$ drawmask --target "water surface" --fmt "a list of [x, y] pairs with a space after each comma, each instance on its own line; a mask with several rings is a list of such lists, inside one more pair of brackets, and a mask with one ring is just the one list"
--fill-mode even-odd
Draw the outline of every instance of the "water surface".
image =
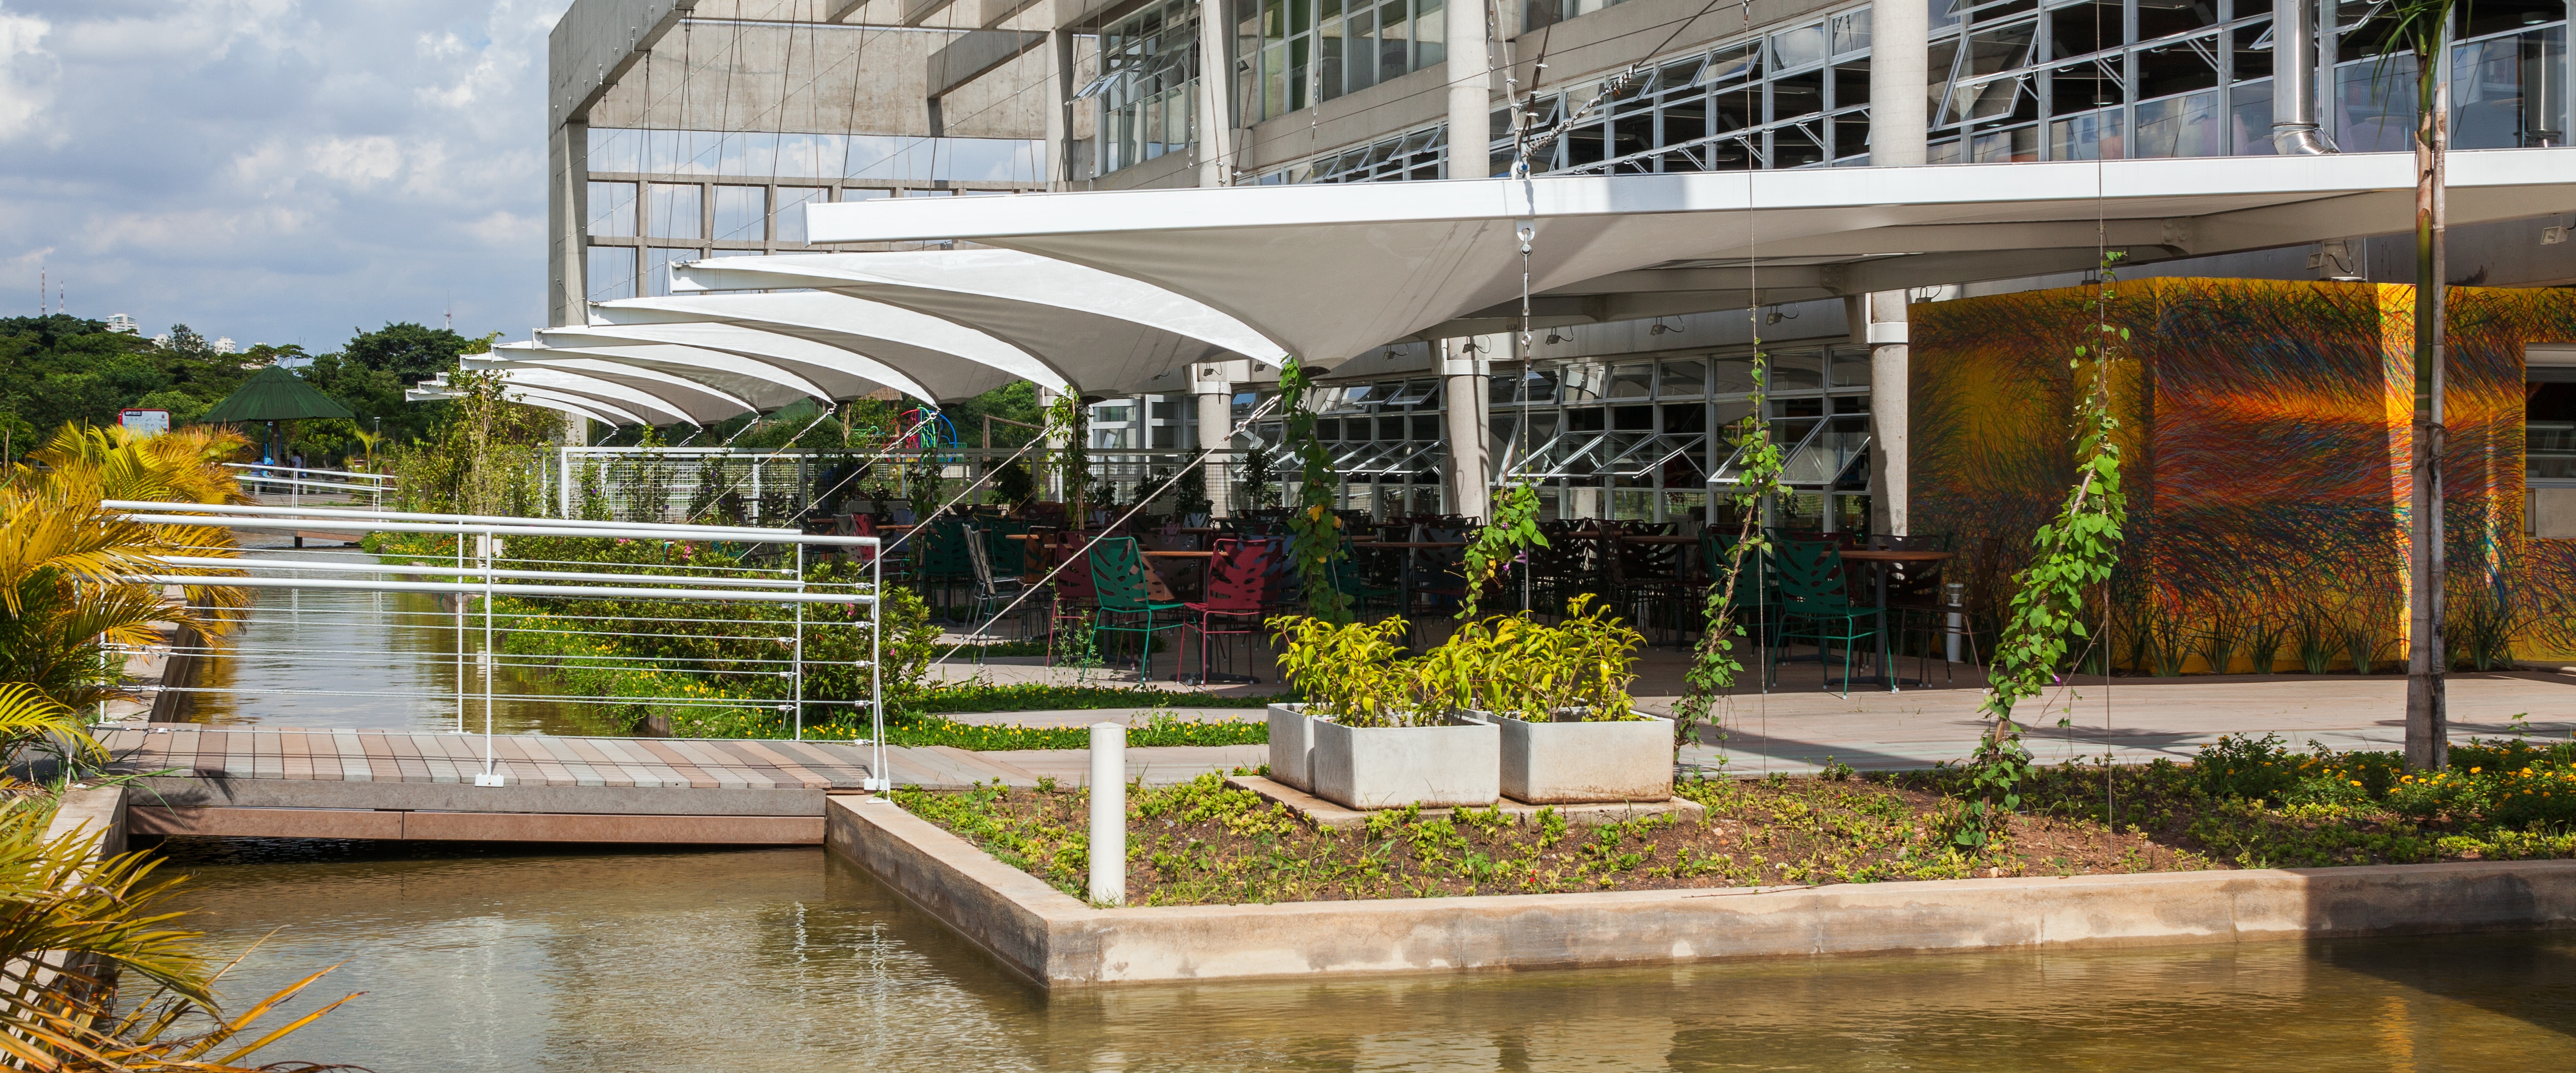
[[321, 990], [368, 993], [268, 1057], [359, 1063], [385, 1073], [440, 1070], [1243, 1070], [2496, 1070], [2569, 1068], [2576, 1054], [2576, 935], [2502, 935], [2087, 952], [1821, 958], [1650, 969], [1497, 973], [1363, 980], [1127, 987], [1045, 996], [820, 849], [649, 852], [381, 843], [170, 840], [173, 867], [197, 877], [181, 900], [227, 955], [279, 929], [229, 984], [227, 995], [259, 996], [314, 968], [342, 963]]

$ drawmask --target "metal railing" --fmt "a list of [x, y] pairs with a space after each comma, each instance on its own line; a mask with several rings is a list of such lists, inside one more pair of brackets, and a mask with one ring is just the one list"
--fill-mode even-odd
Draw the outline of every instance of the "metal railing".
[[[358, 694], [393, 700], [454, 699], [457, 731], [467, 732], [473, 700], [482, 702], [484, 767], [476, 785], [503, 785], [491, 753], [500, 702], [559, 702], [661, 711], [776, 711], [802, 740], [808, 707], [839, 705], [869, 710], [870, 789], [884, 789], [881, 580], [877, 539], [741, 526], [658, 524], [391, 512], [374, 509], [108, 501], [103, 506], [141, 524], [444, 537], [376, 557], [300, 551], [290, 558], [232, 554], [228, 544], [208, 538], [185, 554], [161, 557], [157, 571], [130, 575], [131, 582], [161, 586], [440, 596], [438, 610], [374, 609], [384, 629], [452, 631], [456, 690], [435, 696], [386, 688]], [[303, 667], [381, 665], [387, 652], [360, 641], [244, 655], [295, 660]], [[808, 673], [842, 668], [866, 674], [865, 698], [808, 696]], [[818, 578], [808, 568], [812, 555], [861, 554], [865, 581]], [[562, 679], [576, 670], [587, 688], [503, 691], [499, 678]], [[170, 685], [191, 694], [230, 694], [239, 699], [332, 692]], [[749, 550], [780, 545], [779, 566], [750, 566], [751, 555], [698, 557], [700, 547]], [[639, 638], [672, 643], [655, 650], [588, 643]], [[537, 644], [504, 650], [503, 634], [528, 634]], [[845, 609], [845, 620], [809, 616], [818, 605]], [[817, 638], [832, 641], [837, 658], [808, 652]], [[266, 612], [255, 603], [242, 628], [256, 631]], [[863, 659], [848, 632], [862, 627], [867, 633]], [[553, 538], [615, 541], [567, 548]], [[620, 549], [625, 553], [579, 558], [550, 557]], [[481, 637], [468, 674], [469, 639]], [[209, 646], [191, 655], [233, 655]]]
[[396, 478], [392, 475], [294, 466], [253, 463], [223, 463], [225, 468], [240, 471], [236, 475], [245, 488], [259, 494], [282, 487], [289, 497], [290, 505], [299, 505], [308, 493], [327, 498], [335, 494], [351, 499], [365, 498], [371, 508], [382, 510], [386, 493], [394, 489]]

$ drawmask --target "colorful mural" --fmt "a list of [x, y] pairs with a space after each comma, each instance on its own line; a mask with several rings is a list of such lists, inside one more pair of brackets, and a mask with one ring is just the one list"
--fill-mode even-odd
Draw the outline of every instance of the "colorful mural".
[[[2074, 347], [2095, 337], [2099, 314], [2129, 334], [2112, 375], [2133, 509], [2127, 554], [2110, 602], [2113, 661], [2134, 670], [2208, 670], [2209, 632], [2236, 635], [2229, 670], [2251, 670], [2249, 648], [2272, 647], [2276, 667], [2295, 670], [2331, 647], [2331, 665], [2386, 668], [2404, 653], [2412, 419], [2412, 288], [2385, 284], [2155, 278], [2117, 283], [2107, 304], [2089, 287], [1916, 305], [1911, 397], [1912, 532], [1953, 534], [1977, 602], [1988, 607], [2026, 557], [2030, 533], [2060, 499], [2071, 478], [2070, 427]], [[2576, 652], [2576, 548], [2523, 537], [2523, 345], [2576, 341], [2576, 290], [2455, 289], [2446, 392], [2446, 541], [2451, 573], [2451, 640], [2534, 656]]]

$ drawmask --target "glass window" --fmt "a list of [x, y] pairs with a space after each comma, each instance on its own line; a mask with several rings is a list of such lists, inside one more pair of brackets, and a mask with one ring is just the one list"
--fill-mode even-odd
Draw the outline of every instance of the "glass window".
[[2217, 0], [2137, 0], [2137, 40], [2144, 41], [2191, 32], [2219, 24]]
[[714, 223], [714, 238], [720, 241], [761, 242], [766, 240], [766, 189], [759, 187], [731, 185], [715, 186]]
[[1773, 33], [1770, 37], [1772, 62], [1780, 68], [1796, 68], [1823, 62], [1831, 52], [1825, 24], [1816, 24]]
[[2364, 60], [2337, 67], [2335, 89], [2337, 129], [2334, 136], [2344, 152], [2395, 152], [2411, 150], [2415, 120], [2414, 60], [2410, 54], [2390, 57], [2384, 71], [2374, 71], [2375, 61]]
[[776, 190], [778, 203], [773, 224], [775, 241], [784, 244], [804, 244], [807, 240], [805, 206], [825, 202], [828, 190], [824, 188], [798, 187], [781, 187]]
[[701, 186], [693, 183], [682, 184], [648, 183], [644, 225], [647, 236], [663, 238], [695, 239], [701, 236]]
[[2125, 36], [2123, 5], [2117, 0], [2091, 0], [2087, 2], [2052, 9], [2048, 14], [2050, 55], [2055, 58], [2071, 58], [2121, 46]]
[[2139, 99], [2145, 100], [2175, 94], [2215, 88], [2219, 84], [2217, 38], [2204, 36], [2141, 50], [2136, 54]]
[[1693, 397], [1703, 394], [1706, 389], [1706, 363], [1701, 358], [1667, 360], [1661, 364], [1658, 394], [1662, 398]]
[[2464, 149], [2529, 147], [2566, 144], [2564, 107], [2566, 102], [2566, 29], [2562, 26], [2456, 46], [2452, 51], [2452, 131], [2454, 147]]
[[1654, 365], [1649, 362], [1616, 365], [1611, 372], [1607, 397], [1617, 399], [1652, 397]]
[[2217, 116], [2218, 96], [2214, 91], [2144, 103], [2137, 106], [2137, 134], [2134, 155], [2141, 158], [2214, 156], [2222, 154], [2221, 129]]
[[588, 217], [586, 232], [591, 235], [605, 237], [633, 237], [636, 233], [636, 184], [629, 182], [589, 182], [588, 187]]
[[632, 247], [593, 246], [588, 249], [587, 278], [588, 298], [593, 301], [606, 301], [636, 297], [637, 250]]

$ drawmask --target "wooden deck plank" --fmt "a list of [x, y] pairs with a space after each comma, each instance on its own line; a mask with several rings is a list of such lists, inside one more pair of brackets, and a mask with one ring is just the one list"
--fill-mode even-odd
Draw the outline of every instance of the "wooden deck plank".
[[356, 735], [367, 764], [370, 781], [403, 782], [403, 774], [388, 739], [390, 735], [379, 732], [362, 732]]
[[312, 735], [300, 730], [280, 731], [279, 737], [281, 748], [281, 778], [311, 781], [315, 776]]
[[570, 738], [568, 743], [599, 772], [605, 785], [620, 786], [652, 786], [649, 775], [640, 768], [628, 763], [621, 753], [608, 747], [608, 739], [586, 738]]
[[556, 763], [566, 771], [569, 784], [580, 786], [601, 786], [606, 784], [604, 776], [590, 763], [574, 750], [566, 739], [548, 737], [541, 740]]
[[254, 777], [265, 779], [279, 779], [283, 777], [282, 754], [283, 734], [274, 732], [254, 735]]
[[432, 782], [426, 761], [420, 754], [418, 745], [408, 733], [384, 733], [382, 737], [400, 774], [400, 782]]
[[723, 756], [730, 769], [739, 773], [755, 788], [775, 788], [788, 785], [766, 761], [738, 747], [734, 741], [722, 739], [701, 739], [693, 742], [704, 750]]
[[332, 732], [327, 740], [331, 747], [331, 755], [336, 761], [339, 768], [339, 778], [343, 781], [373, 781], [372, 768], [368, 765], [364, 747], [355, 731], [340, 730]]
[[766, 747], [767, 743], [747, 740], [740, 742], [744, 749], [770, 762], [780, 773], [781, 781], [787, 781], [811, 789], [820, 789], [829, 787], [829, 779], [809, 770], [794, 760]]
[[603, 738], [592, 740], [602, 751], [618, 758], [623, 766], [637, 772], [638, 786], [686, 786], [686, 780], [631, 740]]
[[643, 739], [627, 743], [632, 747], [645, 752], [679, 775], [692, 788], [717, 788], [720, 784], [715, 776], [699, 767], [691, 758], [678, 750], [671, 748], [667, 742], [659, 739]]
[[428, 780], [434, 783], [457, 783], [470, 781], [471, 772], [461, 767], [448, 751], [444, 740], [448, 735], [435, 733], [417, 732], [408, 735], [428, 772]]
[[[752, 786], [751, 776], [734, 758], [718, 751], [706, 748], [698, 741], [689, 739], [670, 739], [662, 744], [689, 758], [699, 769], [715, 779], [719, 788], [748, 788]], [[767, 779], [762, 779], [762, 788], [766, 788]]]
[[253, 779], [257, 777], [256, 754], [256, 744], [257, 734], [247, 730], [228, 731], [224, 736], [223, 769], [227, 778]]

